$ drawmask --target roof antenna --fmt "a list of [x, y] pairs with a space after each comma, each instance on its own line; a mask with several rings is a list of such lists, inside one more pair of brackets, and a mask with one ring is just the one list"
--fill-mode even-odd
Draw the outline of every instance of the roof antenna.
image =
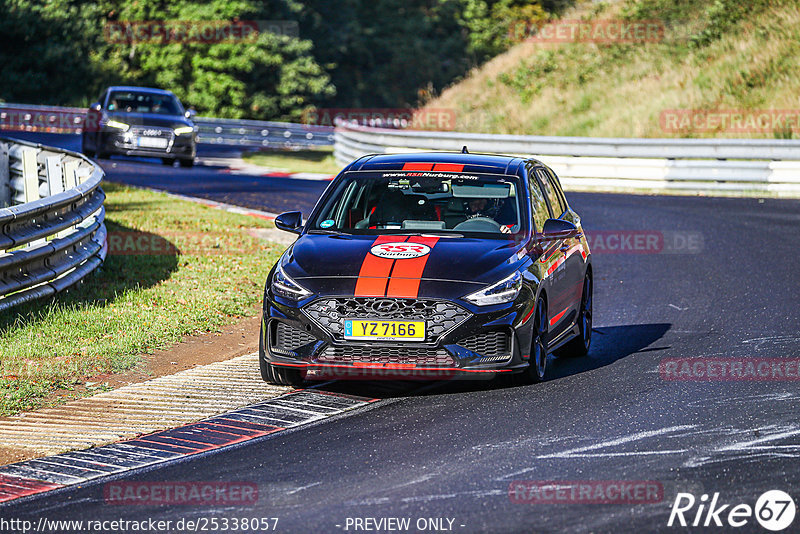
[[469, 154], [468, 149], [466, 145], [465, 144], [462, 148], [461, 153], [464, 154]]

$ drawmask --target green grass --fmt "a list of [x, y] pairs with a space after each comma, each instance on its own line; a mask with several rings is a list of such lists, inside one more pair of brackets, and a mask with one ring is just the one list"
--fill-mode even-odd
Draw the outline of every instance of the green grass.
[[798, 125], [760, 132], [701, 131], [688, 128], [677, 132], [661, 126], [660, 119], [665, 110], [750, 110], [779, 109], [797, 111], [800, 82], [800, 5], [794, 0], [625, 0], [603, 3], [582, 3], [564, 19], [657, 21], [665, 27], [664, 38], [640, 43], [521, 43], [472, 72], [467, 78], [444, 91], [440, 97], [426, 104], [431, 109], [452, 109], [456, 115], [456, 130], [492, 133], [610, 137], [714, 137], [799, 138]]
[[110, 254], [100, 271], [89, 276], [84, 283], [52, 300], [28, 304], [0, 315], [0, 416], [35, 408], [49, 401], [47, 396], [57, 389], [69, 389], [97, 374], [129, 370], [142, 360], [142, 355], [180, 341], [186, 335], [212, 331], [241, 317], [251, 315], [262, 296], [264, 280], [283, 248], [250, 236], [248, 229], [273, 226], [269, 222], [210, 208], [157, 193], [106, 183], [106, 224], [110, 239], [145, 238], [143, 243], [173, 243], [180, 252]]
[[285, 172], [307, 172], [331, 174], [337, 174], [342, 168], [336, 163], [332, 147], [322, 147], [318, 149], [313, 149], [293, 151], [257, 152], [244, 155], [243, 159], [250, 163]]

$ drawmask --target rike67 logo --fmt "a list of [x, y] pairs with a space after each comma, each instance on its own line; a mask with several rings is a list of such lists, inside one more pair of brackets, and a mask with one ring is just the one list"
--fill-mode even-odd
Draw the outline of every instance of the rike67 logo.
[[720, 493], [714, 493], [709, 502], [709, 495], [703, 494], [698, 500], [692, 493], [678, 493], [672, 507], [667, 526], [719, 527], [738, 528], [750, 524], [753, 518], [765, 529], [776, 532], [785, 530], [793, 523], [796, 512], [796, 507], [795, 503], [790, 495], [780, 490], [771, 490], [764, 493], [757, 499], [754, 507], [744, 503], [734, 505], [720, 503]]

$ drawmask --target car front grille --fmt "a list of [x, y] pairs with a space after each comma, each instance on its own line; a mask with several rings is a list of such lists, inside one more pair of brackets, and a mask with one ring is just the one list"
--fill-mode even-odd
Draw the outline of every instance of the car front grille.
[[468, 337], [457, 342], [459, 346], [485, 357], [482, 361], [488, 361], [488, 358], [496, 357], [497, 359], [501, 359], [509, 357], [511, 352], [510, 336], [507, 332], [499, 331], [494, 331], [480, 334]]
[[463, 308], [451, 302], [431, 299], [408, 299], [352, 297], [348, 298], [321, 298], [305, 306], [303, 310], [308, 317], [338, 340], [343, 340], [343, 323], [346, 318], [408, 320], [424, 320], [426, 324], [426, 341], [433, 341], [466, 321], [472, 314]]
[[301, 347], [317, 341], [315, 337], [304, 331], [292, 327], [282, 322], [278, 322], [275, 329], [275, 334], [273, 339], [272, 348], [292, 352]]
[[328, 346], [317, 359], [317, 363], [381, 363], [414, 364], [418, 366], [442, 366], [451, 367], [456, 364], [449, 353], [443, 349], [412, 348], [373, 346], [350, 346], [344, 347]]

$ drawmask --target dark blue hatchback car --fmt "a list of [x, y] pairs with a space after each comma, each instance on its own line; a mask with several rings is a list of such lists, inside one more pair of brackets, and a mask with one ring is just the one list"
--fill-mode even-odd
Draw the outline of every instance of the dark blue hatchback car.
[[555, 173], [538, 160], [493, 155], [429, 153], [365, 156], [348, 165], [328, 187], [304, 225], [300, 212], [283, 213], [275, 221], [277, 227], [300, 235], [270, 272], [266, 283], [260, 339], [260, 362], [263, 379], [271, 383], [297, 385], [308, 379], [376, 377], [433, 379], [495, 376], [501, 373], [518, 374], [528, 383], [544, 380], [549, 353], [585, 356], [591, 343], [592, 307], [592, 260], [578, 214], [571, 210]]

